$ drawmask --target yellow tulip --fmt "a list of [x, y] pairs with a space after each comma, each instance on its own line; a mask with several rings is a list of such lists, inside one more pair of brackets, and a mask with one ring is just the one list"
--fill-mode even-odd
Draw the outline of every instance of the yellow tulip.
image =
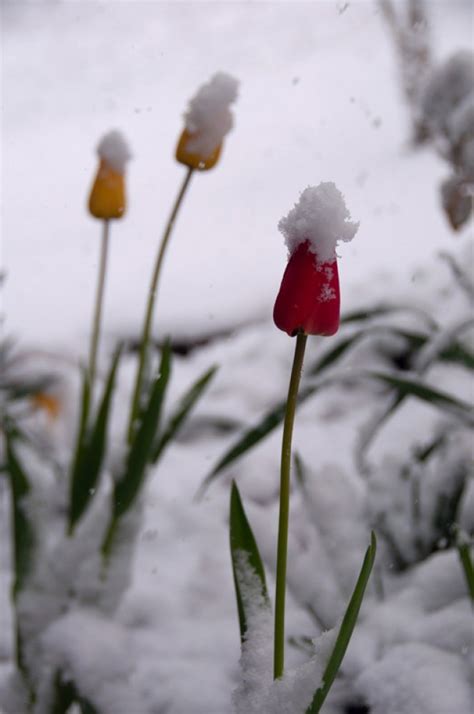
[[125, 191], [125, 182], [123, 173], [118, 172], [109, 165], [103, 158], [100, 162], [96, 177], [92, 188], [89, 200], [89, 211], [95, 217], [101, 219], [120, 219], [124, 214], [126, 206]]
[[179, 140], [176, 151], [176, 160], [181, 163], [191, 168], [202, 171], [210, 169], [214, 167], [219, 159], [222, 147], [222, 142], [212, 152], [209, 156], [202, 156], [200, 153], [194, 152], [188, 149], [188, 144], [196, 138], [196, 135], [190, 134], [188, 130], [184, 129]]

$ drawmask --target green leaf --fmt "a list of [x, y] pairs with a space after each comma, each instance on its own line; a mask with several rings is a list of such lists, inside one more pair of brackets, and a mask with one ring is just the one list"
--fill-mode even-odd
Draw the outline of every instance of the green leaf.
[[[361, 371], [348, 374], [334, 375], [324, 381], [320, 381], [309, 385], [300, 391], [298, 404], [302, 403], [320, 389], [343, 381], [348, 378], [352, 380], [366, 378], [376, 379], [382, 381], [396, 389], [396, 397], [379, 421], [380, 426], [407, 396], [413, 396], [429, 403], [445, 411], [447, 410], [471, 424], [474, 423], [474, 414], [470, 405], [448, 394], [435, 389], [415, 378], [400, 377], [396, 374], [366, 371]], [[258, 424], [246, 431], [224, 454], [204, 480], [198, 492], [198, 497], [202, 495], [211, 482], [227, 467], [259, 443], [283, 421], [286, 407], [286, 401], [280, 403], [266, 414]], [[313, 369], [318, 371], [328, 363], [321, 362], [316, 364]], [[364, 451], [373, 437], [372, 433], [364, 446]], [[410, 336], [414, 339], [419, 337], [414, 333]], [[399, 333], [406, 337], [410, 333]], [[333, 353], [339, 348], [335, 346]], [[326, 360], [327, 354], [321, 359]]]
[[432, 318], [426, 312], [419, 308], [408, 306], [399, 305], [397, 306], [381, 304], [376, 307], [358, 310], [342, 314], [341, 324], [345, 324], [353, 322], [369, 320], [374, 318], [399, 312], [407, 312], [412, 313], [423, 318], [426, 323], [435, 328], [436, 324]]
[[460, 543], [457, 547], [460, 560], [463, 570], [469, 594], [474, 605], [474, 565], [471, 556], [469, 543]]
[[[336, 362], [347, 352], [361, 341], [370, 337], [387, 334], [404, 339], [408, 344], [407, 350], [413, 354], [426, 344], [429, 338], [425, 333], [402, 330], [396, 327], [384, 325], [375, 325], [367, 328], [340, 340], [329, 350], [324, 353], [309, 369], [308, 374], [311, 376], [319, 375], [322, 370], [326, 369]], [[457, 361], [458, 355], [445, 351], [441, 356], [448, 361]]]
[[[79, 477], [82, 472], [82, 463], [86, 446], [87, 427], [88, 425], [91, 394], [89, 377], [86, 369], [83, 369], [83, 376], [81, 402], [81, 408], [79, 418], [79, 424], [76, 438], [76, 442], [74, 458], [72, 463], [70, 481], [70, 487], [72, 492], [73, 485]], [[70, 501], [72, 500], [72, 496], [70, 496]], [[71, 502], [69, 507], [71, 508]]]
[[376, 540], [375, 535], [372, 531], [371, 538], [371, 543], [366, 552], [362, 567], [356, 585], [342, 621], [334, 647], [327, 664], [323, 677], [322, 687], [316, 691], [312, 702], [305, 714], [318, 714], [336, 677], [353, 633], [374, 562], [376, 553]]
[[248, 619], [245, 610], [245, 599], [242, 594], [246, 584], [241, 581], [241, 563], [242, 553], [247, 559], [247, 564], [255, 573], [260, 581], [261, 593], [267, 606], [269, 606], [269, 599], [266, 584], [264, 568], [253, 533], [245, 513], [237, 485], [233, 481], [231, 490], [230, 507], [230, 544], [233, 574], [236, 595], [241, 639], [243, 641], [247, 628]]
[[451, 395], [433, 388], [421, 381], [414, 378], [403, 378], [387, 373], [366, 371], [360, 375], [381, 381], [395, 388], [397, 392], [400, 400], [408, 396], [413, 396], [434, 406], [443, 410], [449, 410], [457, 416], [466, 420], [470, 423], [474, 423], [474, 415], [471, 406], [467, 403], [462, 401]]
[[311, 376], [317, 375], [325, 369], [326, 369], [336, 362], [353, 346], [364, 337], [367, 336], [365, 332], [363, 333], [358, 333], [347, 338], [338, 341], [336, 345], [332, 349], [328, 350], [308, 369], [307, 373]]
[[[286, 401], [280, 403], [267, 413], [257, 425], [244, 432], [230, 448], [225, 453], [203, 481], [196, 496], [201, 497], [209, 485], [225, 468], [238, 459], [255, 446], [277, 427], [281, 424], [284, 418], [286, 409]], [[300, 390], [298, 398], [298, 404], [301, 404], [325, 384], [318, 384]]]
[[445, 361], [460, 364], [469, 369], [474, 369], [474, 355], [466, 349], [458, 342], [454, 342], [452, 345], [444, 349], [439, 355], [439, 359]]
[[144, 482], [147, 466], [151, 462], [153, 446], [160, 417], [166, 387], [169, 379], [171, 366], [171, 353], [170, 344], [166, 343], [163, 348], [162, 355], [157, 377], [152, 385], [147, 405], [140, 415], [138, 425], [131, 444], [129, 450], [123, 473], [115, 483], [113, 495], [113, 508], [112, 517], [102, 548], [104, 555], [108, 555], [119, 519], [128, 511], [133, 504]]
[[[85, 511], [95, 491], [99, 480], [107, 445], [107, 432], [111, 401], [115, 383], [115, 379], [121, 352], [120, 347], [116, 352], [113, 359], [94, 427], [88, 430], [85, 422], [81, 418], [81, 442], [71, 479], [71, 488], [69, 510], [69, 533], [71, 534], [75, 526]], [[90, 397], [87, 386], [87, 395], [83, 395], [83, 403], [88, 401]], [[83, 413], [87, 413], [88, 405], [83, 409]]]
[[53, 687], [53, 695], [51, 705], [51, 714], [67, 714], [69, 708], [76, 700], [75, 693], [75, 689], [71, 681], [64, 681], [60, 672], [57, 671], [54, 678]]
[[303, 461], [297, 452], [295, 450], [293, 457], [294, 461], [295, 473], [296, 481], [300, 487], [305, 488], [306, 484], [307, 478], [306, 468]]
[[188, 416], [190, 412], [202, 394], [217, 371], [217, 366], [214, 366], [196, 381], [184, 395], [179, 403], [177, 408], [170, 418], [166, 427], [159, 437], [155, 446], [155, 450], [151, 462], [156, 463], [169, 443], [174, 437]]
[[30, 484], [21, 464], [16, 455], [11, 435], [7, 432], [6, 439], [7, 470], [11, 486], [13, 509], [13, 539], [14, 561], [14, 579], [12, 593], [15, 599], [23, 587], [32, 568], [33, 562], [34, 538], [33, 530], [24, 508], [23, 500], [30, 493]]
[[87, 700], [81, 697], [75, 684], [72, 680], [65, 680], [62, 675], [61, 672], [57, 671], [54, 679], [53, 688], [53, 701], [51, 705], [51, 714], [68, 714], [71, 704], [78, 704], [81, 714], [99, 714], [98, 710]]
[[462, 470], [449, 474], [449, 492], [439, 492], [436, 499], [432, 522], [433, 529], [436, 533], [434, 547], [437, 550], [439, 547], [438, 543], [445, 538], [447, 544], [451, 544], [453, 533], [453, 527], [456, 523], [458, 519], [458, 513], [462, 498], [465, 493], [466, 484], [468, 477], [467, 469]]

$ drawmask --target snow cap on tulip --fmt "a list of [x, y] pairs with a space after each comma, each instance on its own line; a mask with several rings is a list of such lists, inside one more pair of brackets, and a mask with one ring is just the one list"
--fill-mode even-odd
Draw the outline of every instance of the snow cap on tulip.
[[219, 72], [214, 75], [208, 83], [204, 84], [190, 101], [188, 108], [184, 115], [185, 127], [181, 135], [176, 152], [176, 157], [179, 162], [195, 169], [206, 170], [212, 168], [218, 161], [224, 137], [233, 128], [233, 117], [229, 107], [237, 98], [238, 81], [227, 73]]
[[100, 162], [89, 199], [89, 211], [94, 217], [107, 220], [121, 218], [124, 214], [126, 206], [125, 193], [125, 181], [124, 177], [126, 164], [132, 156], [127, 143], [122, 134], [116, 129], [103, 136], [97, 147], [97, 151]]
[[112, 130], [103, 136], [97, 147], [97, 153], [100, 159], [107, 163], [109, 167], [120, 173], [124, 174], [127, 161], [131, 160], [132, 155], [128, 145], [122, 133], [117, 130]]
[[337, 258], [336, 249], [338, 242], [350, 242], [358, 230], [359, 224], [348, 221], [350, 214], [345, 204], [344, 198], [333, 182], [324, 182], [315, 187], [308, 187], [301, 193], [299, 201], [290, 211], [287, 216], [281, 219], [278, 225], [280, 232], [284, 235], [286, 245], [291, 256], [299, 245], [307, 241], [309, 245], [309, 249], [316, 257], [318, 263], [331, 262]]
[[289, 260], [274, 307], [275, 325], [292, 336], [302, 332], [306, 334], [333, 335], [339, 327], [340, 299], [336, 249], [339, 241], [348, 242], [354, 237], [359, 224], [348, 221], [350, 217], [342, 195], [333, 183], [327, 182], [315, 187], [308, 187], [301, 195], [299, 201], [278, 226], [284, 237], [289, 253]]

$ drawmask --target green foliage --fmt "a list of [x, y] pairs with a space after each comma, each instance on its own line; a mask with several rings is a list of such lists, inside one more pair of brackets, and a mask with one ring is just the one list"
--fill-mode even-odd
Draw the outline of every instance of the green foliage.
[[380, 304], [373, 307], [351, 311], [344, 314], [341, 319], [341, 324], [346, 324], [356, 322], [365, 322], [383, 316], [392, 315], [397, 313], [404, 312], [420, 317], [428, 325], [434, 326], [435, 324], [431, 317], [424, 311], [416, 307], [405, 305], [398, 305]]
[[70, 482], [69, 523], [69, 535], [73, 532], [75, 526], [86, 510], [98, 484], [106, 451], [109, 416], [112, 396], [115, 384], [115, 379], [121, 352], [119, 348], [113, 358], [107, 381], [94, 425], [88, 428], [90, 401], [90, 387], [88, 375], [84, 373], [80, 421], [77, 439], [76, 452]]
[[[407, 397], [412, 397], [430, 404], [444, 413], [448, 412], [454, 417], [467, 424], [474, 424], [473, 410], [468, 404], [450, 394], [438, 390], [423, 381], [419, 375], [407, 377], [406, 368], [413, 368], [420, 353], [435, 344], [440, 337], [440, 331], [434, 320], [422, 310], [400, 306], [379, 305], [374, 308], [352, 312], [344, 316], [341, 322], [345, 324], [361, 324], [359, 328], [348, 336], [343, 336], [329, 342], [331, 346], [305, 370], [306, 383], [300, 391], [298, 404], [303, 403], [321, 389], [342, 383], [347, 379], [355, 380], [368, 379], [386, 384], [390, 389], [390, 399], [385, 412], [380, 415], [372, 431], [366, 434], [360, 448], [361, 459], [384, 422], [394, 413]], [[384, 335], [395, 337], [405, 345], [403, 355], [393, 358], [394, 367], [400, 367], [389, 372], [364, 370], [358, 371], [353, 370], [348, 374], [335, 371], [343, 357], [351, 353], [362, 341]], [[269, 410], [254, 426], [244, 431], [218, 461], [203, 481], [199, 492], [200, 496], [214, 479], [229, 466], [255, 447], [283, 422], [286, 403], [282, 401]], [[472, 369], [474, 363], [474, 355], [465, 348], [454, 333], [450, 340], [428, 358], [424, 365], [425, 370], [435, 359]], [[380, 323], [372, 324], [372, 319], [393, 315], [399, 312], [407, 312], [422, 320], [425, 326], [423, 332], [406, 330], [394, 325]], [[468, 321], [458, 326], [463, 329], [470, 325]], [[364, 470], [362, 459], [360, 468]], [[317, 377], [317, 382], [310, 380]]]
[[261, 587], [261, 592], [265, 602], [269, 607], [269, 600], [267, 591], [264, 567], [253, 532], [246, 516], [237, 485], [233, 481], [231, 490], [230, 507], [230, 546], [234, 581], [237, 603], [241, 641], [243, 641], [248, 627], [248, 618], [245, 611], [245, 600], [243, 596], [243, 591], [245, 584], [241, 582], [241, 570], [238, 564], [242, 557], [246, 557], [247, 564], [258, 577]]
[[316, 691], [312, 702], [305, 714], [316, 714], [320, 711], [323, 704], [337, 675], [354, 630], [365, 592], [375, 559], [376, 553], [376, 540], [375, 535], [372, 531], [371, 538], [371, 543], [367, 550], [357, 582], [342, 621], [335, 644], [324, 671], [322, 686]]
[[13, 441], [14, 437], [7, 431], [6, 438], [6, 450], [7, 472], [9, 477], [12, 496], [13, 512], [13, 532], [14, 568], [13, 597], [15, 598], [23, 587], [32, 569], [34, 549], [34, 535], [32, 526], [24, 506], [24, 500], [30, 492], [30, 486], [28, 478], [15, 452]]
[[156, 377], [149, 389], [147, 405], [139, 413], [122, 472], [114, 484], [112, 514], [102, 548], [103, 555], [108, 557], [119, 520], [132, 508], [145, 481], [147, 468], [152, 464], [156, 464], [169, 444], [173, 440], [216, 373], [217, 367], [213, 367], [207, 371], [187, 390], [165, 426], [160, 432], [159, 428], [165, 396], [171, 373], [171, 347], [168, 341], [163, 348], [161, 360]]
[[389, 373], [375, 372], [367, 371], [361, 375], [371, 379], [381, 381], [394, 388], [396, 396], [396, 402], [398, 406], [401, 400], [409, 396], [417, 397], [419, 400], [424, 401], [443, 411], [450, 411], [454, 416], [458, 417], [469, 424], [474, 424], [474, 415], [472, 407], [468, 404], [444, 392], [437, 390], [426, 384], [421, 380], [413, 378], [403, 378]]
[[474, 567], [469, 544], [465, 543], [460, 543], [457, 547], [458, 552], [461, 564], [464, 574], [468, 591], [472, 602], [474, 605]]
[[217, 371], [217, 367], [213, 366], [192, 385], [182, 398], [170, 418], [167, 425], [159, 436], [154, 447], [154, 451], [151, 462], [156, 463], [162, 455], [166, 447], [175, 436], [206, 388]]
[[80, 695], [73, 681], [64, 679], [60, 671], [58, 671], [55, 676], [53, 686], [53, 700], [51, 704], [51, 714], [68, 714], [70, 708], [73, 704], [77, 705], [81, 714], [99, 714], [98, 710], [86, 699]]
[[[15, 436], [7, 430], [5, 434], [6, 448], [6, 471], [9, 477], [12, 499], [12, 529], [14, 572], [14, 578], [12, 588], [12, 596], [14, 605], [19, 594], [24, 587], [32, 571], [34, 562], [35, 538], [33, 527], [26, 511], [24, 501], [30, 493], [30, 485], [29, 480], [15, 452], [14, 445]], [[15, 655], [18, 668], [23, 674], [27, 688], [32, 696], [31, 683], [29, 683], [23, 653], [23, 643], [19, 625], [16, 618], [15, 627]]]
[[138, 425], [134, 432], [122, 473], [118, 477], [114, 485], [112, 513], [110, 522], [102, 548], [105, 557], [109, 554], [115, 532], [119, 521], [133, 505], [145, 479], [146, 469], [152, 459], [152, 451], [171, 370], [171, 351], [169, 343], [164, 346], [157, 375], [151, 386], [147, 404], [138, 416]]
[[[264, 439], [269, 434], [283, 422], [286, 408], [286, 401], [280, 403], [266, 414], [258, 424], [245, 432], [221, 458], [204, 480], [200, 488], [199, 495], [202, 495], [205, 490], [212, 481], [229, 465], [241, 457]], [[302, 403], [315, 393], [322, 385], [317, 385], [300, 390], [298, 397], [298, 404]]]

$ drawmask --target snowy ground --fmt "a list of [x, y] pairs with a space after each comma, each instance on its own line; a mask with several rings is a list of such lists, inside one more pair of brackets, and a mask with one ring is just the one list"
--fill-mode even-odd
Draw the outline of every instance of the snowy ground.
[[[183, 172], [171, 156], [188, 98], [218, 69], [230, 72], [242, 81], [234, 131], [228, 136], [222, 161], [214, 171], [195, 177], [168, 255], [156, 319], [157, 333], [188, 337], [247, 323], [233, 334], [175, 361], [169, 404], [212, 363], [221, 365], [214, 382], [185, 431], [149, 480], [130, 586], [113, 617], [82, 605], [55, 622], [44, 635], [48, 648], [101, 703], [103, 714], [227, 714], [238, 677], [239, 639], [228, 544], [228, 499], [230, 478], [237, 479], [273, 584], [280, 431], [276, 432], [216, 482], [198, 504], [192, 499], [203, 478], [237, 433], [221, 434], [211, 424], [219, 416], [248, 426], [285, 395], [293, 343], [269, 319], [286, 255], [276, 225], [306, 185], [333, 179], [344, 193], [361, 231], [353, 243], [341, 249], [340, 273], [345, 311], [385, 301], [422, 306], [444, 326], [469, 313], [464, 295], [455, 288], [447, 265], [435, 257], [437, 251], [454, 249], [468, 264], [469, 229], [454, 239], [438, 207], [437, 182], [447, 173], [444, 165], [429, 149], [412, 154], [405, 142], [408, 121], [396, 82], [396, 65], [375, 2], [264, 3], [72, 3], [3, 5], [3, 168], [2, 179], [6, 328], [22, 346], [76, 359], [85, 353], [98, 259], [98, 227], [83, 210], [95, 166], [94, 146], [102, 132], [116, 126], [127, 134], [135, 155], [129, 174], [130, 212], [114, 227], [105, 319], [108, 346], [116, 336], [137, 336], [157, 238]], [[411, 400], [385, 427], [368, 455], [375, 474], [368, 483], [357, 476], [352, 451], [359, 432], [380, 405], [380, 388], [333, 388], [308, 401], [299, 413], [294, 443], [311, 475], [310, 494], [293, 493], [288, 634], [315, 636], [338, 622], [369, 540], [370, 514], [382, 492], [376, 474], [391, 474], [413, 445], [427, 440], [440, 422], [439, 412]], [[348, 681], [325, 707], [327, 714], [341, 714], [346, 703], [370, 702], [372, 714], [470, 714], [474, 646], [470, 607], [455, 551], [437, 553], [402, 575], [383, 574], [385, 597], [373, 586], [344, 668]], [[469, 43], [472, 27], [469, 3], [431, 2], [434, 43], [440, 58]], [[76, 369], [61, 365], [63, 412], [60, 422], [37, 424], [63, 453], [75, 432]], [[462, 369], [437, 368], [427, 375], [432, 384], [472, 401], [472, 385]], [[113, 440], [119, 446], [134, 366], [132, 358], [121, 368]], [[377, 341], [360, 347], [346, 367], [388, 366]], [[8, 611], [8, 549], [1, 549], [1, 613]], [[2, 627], [0, 683], [8, 671], [12, 642]], [[464, 527], [473, 527], [473, 495], [464, 502]], [[460, 433], [453, 451], [468, 453], [465, 434]], [[323, 347], [316, 339], [309, 346], [308, 365]], [[290, 666], [305, 659], [299, 650], [288, 648]], [[399, 318], [406, 328], [420, 327], [411, 316]], [[15, 706], [10, 692], [6, 714], [22, 714]], [[381, 561], [390, 569], [389, 553], [381, 548]], [[44, 366], [33, 357], [31, 370]]]

